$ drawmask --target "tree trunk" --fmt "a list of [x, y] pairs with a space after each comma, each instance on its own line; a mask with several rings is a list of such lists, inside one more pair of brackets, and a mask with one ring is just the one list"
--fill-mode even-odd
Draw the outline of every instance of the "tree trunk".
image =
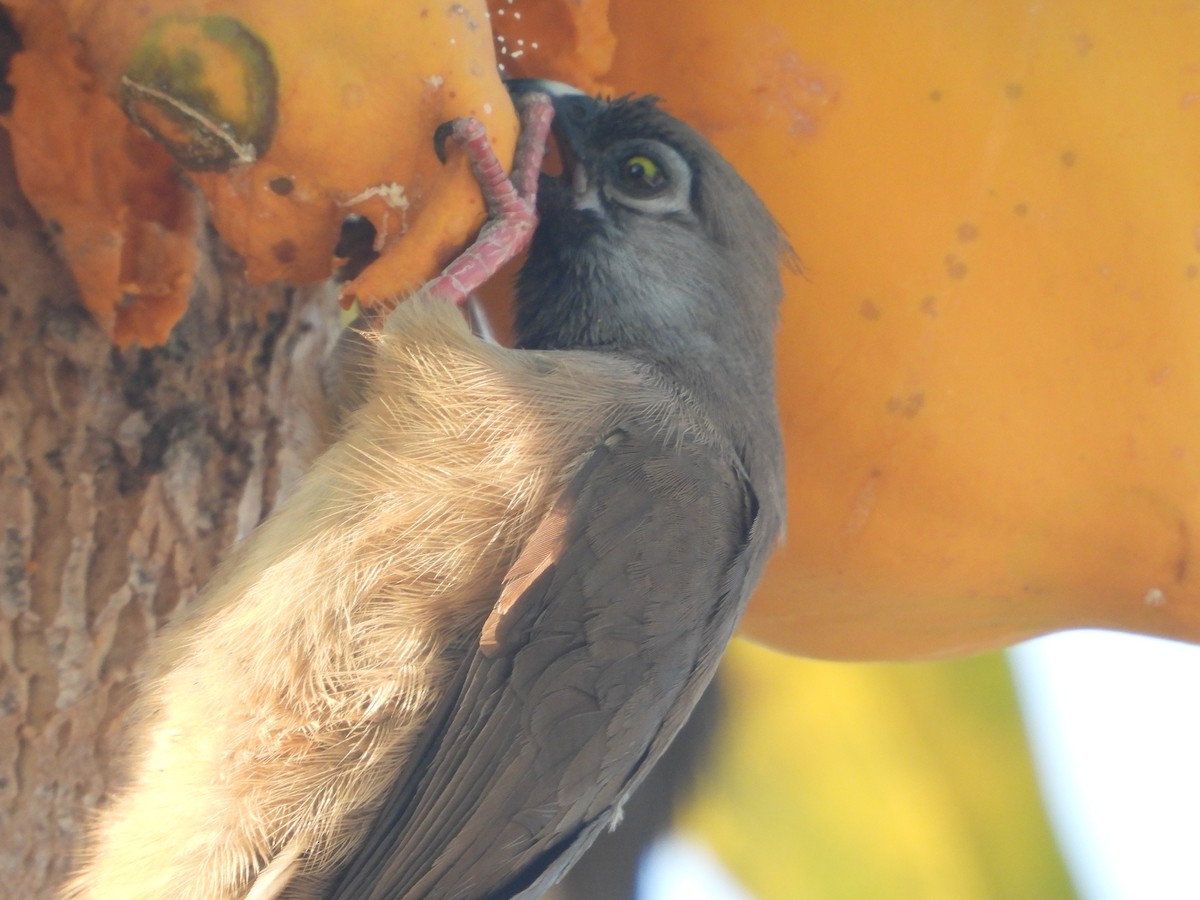
[[338, 317], [331, 289], [294, 290], [246, 286], [238, 259], [209, 236], [188, 313], [163, 347], [115, 349], [86, 314], [49, 233], [17, 189], [7, 137], [0, 129], [0, 884], [6, 897], [49, 897], [68, 871], [88, 812], [100, 804], [118, 767], [120, 726], [134, 692], [139, 661], [166, 620], [206, 582], [224, 551], [257, 524], [324, 442], [321, 366], [337, 334]]

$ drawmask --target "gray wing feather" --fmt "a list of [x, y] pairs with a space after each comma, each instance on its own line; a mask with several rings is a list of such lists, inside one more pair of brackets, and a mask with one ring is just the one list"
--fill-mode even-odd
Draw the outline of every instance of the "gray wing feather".
[[611, 822], [624, 798], [663, 751], [708, 682], [745, 601], [749, 573], [773, 536], [756, 533], [756, 497], [735, 457], [703, 444], [618, 432], [596, 449], [563, 493], [568, 512], [556, 555], [506, 608], [499, 646], [470, 650], [425, 743], [386, 800], [364, 844], [345, 865], [327, 896], [334, 898], [468, 898], [536, 896]]

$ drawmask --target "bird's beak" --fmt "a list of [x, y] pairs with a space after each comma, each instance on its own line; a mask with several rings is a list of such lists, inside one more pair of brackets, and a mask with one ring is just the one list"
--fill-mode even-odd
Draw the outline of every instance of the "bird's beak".
[[568, 96], [587, 96], [584, 92], [570, 85], [560, 82], [544, 79], [510, 79], [504, 82], [509, 92], [515, 96], [523, 93], [536, 92], [545, 93], [553, 99]]
[[558, 181], [571, 191], [575, 208], [603, 212], [597, 189], [580, 159], [584, 139], [583, 124], [588, 117], [588, 113], [598, 102], [582, 91], [564, 83], [541, 79], [515, 79], [505, 82], [509, 92], [515, 97], [523, 93], [540, 92], [550, 96], [555, 114], [551, 129], [554, 147], [561, 170]]

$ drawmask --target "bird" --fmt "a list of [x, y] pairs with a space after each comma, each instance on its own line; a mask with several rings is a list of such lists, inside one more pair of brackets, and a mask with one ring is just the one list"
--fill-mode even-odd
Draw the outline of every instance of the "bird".
[[787, 242], [761, 200], [711, 144], [649, 97], [597, 98], [551, 82], [511, 84], [519, 105], [547, 94], [562, 172], [535, 176], [538, 222], [516, 285], [512, 347], [477, 337], [441, 282], [399, 304], [369, 343], [374, 358], [361, 404], [289, 498], [235, 552], [185, 617], [168, 631], [147, 677], [132, 733], [131, 775], [98, 818], [85, 862], [65, 896], [99, 898], [533, 898], [549, 888], [600, 833], [618, 822], [623, 804], [669, 745], [707, 685], [783, 526], [785, 497], [773, 357]]

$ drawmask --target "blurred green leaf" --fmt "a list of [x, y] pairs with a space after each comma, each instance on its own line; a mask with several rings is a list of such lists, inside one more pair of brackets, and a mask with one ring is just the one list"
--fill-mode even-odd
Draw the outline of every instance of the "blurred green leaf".
[[739, 880], [760, 900], [863, 900], [982, 900], [1075, 898], [1075, 894], [1043, 809], [1007, 664], [1000, 653], [940, 663], [849, 664], [813, 661], [784, 656], [744, 642], [734, 644], [724, 664], [727, 712], [713, 757], [680, 826], [713, 848]]

